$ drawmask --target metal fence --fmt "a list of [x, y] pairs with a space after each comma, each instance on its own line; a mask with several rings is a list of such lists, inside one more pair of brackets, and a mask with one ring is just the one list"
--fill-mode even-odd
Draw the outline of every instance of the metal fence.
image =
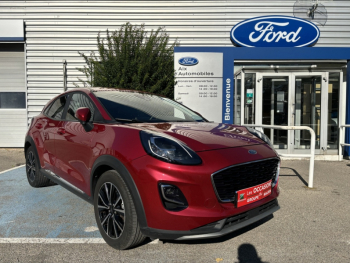
[[[287, 130], [307, 130], [309, 131], [311, 136], [310, 149], [311, 150], [310, 154], [279, 154], [279, 156], [293, 158], [310, 158], [309, 171], [309, 175], [308, 186], [309, 188], [313, 188], [314, 167], [315, 153], [315, 133], [313, 129], [309, 127], [305, 126], [284, 126], [264, 125], [244, 124], [244, 126], [257, 128], [261, 127], [262, 128], [272, 129]], [[350, 127], [350, 124], [346, 126]]]

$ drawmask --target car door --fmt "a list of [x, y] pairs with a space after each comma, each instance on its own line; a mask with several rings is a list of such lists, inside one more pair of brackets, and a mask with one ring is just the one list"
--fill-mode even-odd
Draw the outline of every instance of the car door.
[[57, 133], [67, 101], [68, 95], [66, 94], [59, 97], [50, 104], [44, 112], [44, 116], [38, 119], [34, 125], [35, 129], [33, 132], [33, 138], [35, 142], [39, 157], [42, 168], [50, 171], [55, 172], [55, 137]]
[[61, 121], [56, 138], [55, 149], [56, 147], [56, 153], [55, 170], [56, 174], [71, 184], [85, 192], [89, 192], [88, 190], [90, 178], [90, 170], [92, 155], [92, 148], [91, 144], [93, 136], [97, 132], [93, 129], [90, 131], [86, 131], [84, 127], [75, 117], [76, 110], [82, 107], [86, 107], [90, 109], [91, 113], [91, 117], [89, 121], [93, 122], [96, 110], [95, 106], [88, 96], [81, 92], [75, 92], [70, 95], [68, 107], [64, 115], [64, 120]]

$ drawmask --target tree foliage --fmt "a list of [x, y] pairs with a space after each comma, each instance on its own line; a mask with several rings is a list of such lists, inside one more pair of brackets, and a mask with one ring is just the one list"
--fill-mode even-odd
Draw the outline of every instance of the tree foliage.
[[144, 91], [163, 95], [172, 98], [175, 83], [174, 70], [173, 48], [177, 43], [176, 39], [173, 44], [169, 44], [169, 37], [165, 31], [164, 27], [160, 27], [156, 30], [149, 32], [145, 30], [144, 23], [140, 26], [134, 26], [129, 23], [125, 23], [119, 30], [112, 32], [107, 31], [107, 38], [102, 38], [99, 32], [97, 39], [98, 54], [91, 52], [89, 56], [79, 52], [87, 64], [82, 68], [78, 68], [79, 71], [83, 72], [87, 80], [79, 79], [84, 86], [99, 87], [107, 87], [127, 89]]

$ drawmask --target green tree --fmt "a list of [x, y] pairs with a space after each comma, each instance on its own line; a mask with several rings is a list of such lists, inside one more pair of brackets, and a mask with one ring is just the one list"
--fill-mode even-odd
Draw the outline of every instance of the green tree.
[[79, 52], [87, 64], [82, 68], [78, 68], [79, 71], [83, 72], [87, 80], [79, 79], [84, 86], [99, 87], [107, 87], [137, 90], [160, 94], [172, 98], [175, 84], [173, 49], [177, 44], [177, 40], [170, 44], [168, 35], [163, 27], [147, 32], [143, 24], [140, 26], [134, 26], [127, 22], [118, 30], [111, 33], [107, 29], [107, 37], [103, 38], [98, 34], [97, 38], [98, 56], [95, 52], [91, 52], [89, 56]]

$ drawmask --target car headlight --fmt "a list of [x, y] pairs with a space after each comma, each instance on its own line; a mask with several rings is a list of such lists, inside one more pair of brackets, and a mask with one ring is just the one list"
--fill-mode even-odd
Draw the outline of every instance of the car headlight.
[[150, 155], [163, 161], [171, 163], [186, 165], [197, 165], [202, 163], [202, 161], [198, 155], [195, 152], [182, 142], [172, 138], [167, 137], [162, 134], [152, 133], [141, 131], [140, 133], [141, 141], [146, 152]]
[[247, 127], [246, 127], [248, 131], [265, 142], [271, 146], [273, 150], [273, 146], [271, 142], [267, 136], [263, 133], [253, 128]]

